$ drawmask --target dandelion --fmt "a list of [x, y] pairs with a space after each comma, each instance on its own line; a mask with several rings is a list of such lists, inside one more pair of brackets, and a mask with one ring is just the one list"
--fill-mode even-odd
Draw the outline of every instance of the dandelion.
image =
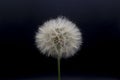
[[48, 56], [51, 56], [58, 59], [58, 80], [60, 80], [60, 59], [63, 58], [67, 58], [72, 56], [80, 49], [82, 42], [82, 38], [80, 30], [75, 24], [66, 18], [64, 17], [57, 17], [59, 18], [49, 20], [44, 23], [44, 24], [40, 26], [36, 34], [35, 39], [36, 45], [39, 50], [44, 54]]

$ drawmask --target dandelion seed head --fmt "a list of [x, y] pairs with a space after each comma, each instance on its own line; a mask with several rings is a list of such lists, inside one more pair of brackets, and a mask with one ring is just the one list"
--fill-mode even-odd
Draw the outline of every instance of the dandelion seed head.
[[36, 31], [35, 39], [36, 45], [39, 50], [44, 54], [48, 56], [51, 56], [56, 58], [58, 57], [63, 58], [61, 57], [67, 58], [74, 55], [80, 48], [82, 43], [82, 38], [80, 30], [75, 24], [66, 18], [64, 17], [57, 17], [59, 18], [49, 20], [44, 23], [43, 25], [39, 26], [39, 28], [37, 32]]

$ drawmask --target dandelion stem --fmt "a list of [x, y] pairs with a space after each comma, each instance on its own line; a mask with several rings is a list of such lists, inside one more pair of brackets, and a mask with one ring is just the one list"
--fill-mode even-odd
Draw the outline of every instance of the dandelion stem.
[[58, 80], [61, 80], [61, 76], [60, 69], [60, 58], [59, 56], [57, 60], [58, 64]]

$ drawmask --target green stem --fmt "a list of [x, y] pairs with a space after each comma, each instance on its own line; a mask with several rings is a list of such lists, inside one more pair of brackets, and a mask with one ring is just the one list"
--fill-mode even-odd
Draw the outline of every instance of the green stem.
[[58, 62], [58, 80], [61, 80], [61, 76], [60, 69], [60, 58], [59, 56], [57, 60]]

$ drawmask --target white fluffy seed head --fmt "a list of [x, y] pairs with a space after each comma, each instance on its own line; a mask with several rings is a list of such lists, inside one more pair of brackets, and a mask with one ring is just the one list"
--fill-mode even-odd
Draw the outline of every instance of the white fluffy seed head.
[[67, 58], [74, 55], [79, 49], [81, 44], [82, 44], [82, 38], [81, 33], [80, 31], [74, 23], [64, 17], [57, 17], [59, 18], [49, 20], [45, 22], [42, 26], [40, 26], [36, 34], [35, 39], [35, 40], [37, 47], [43, 54], [57, 58], [58, 57], [63, 58], [61, 57]]

